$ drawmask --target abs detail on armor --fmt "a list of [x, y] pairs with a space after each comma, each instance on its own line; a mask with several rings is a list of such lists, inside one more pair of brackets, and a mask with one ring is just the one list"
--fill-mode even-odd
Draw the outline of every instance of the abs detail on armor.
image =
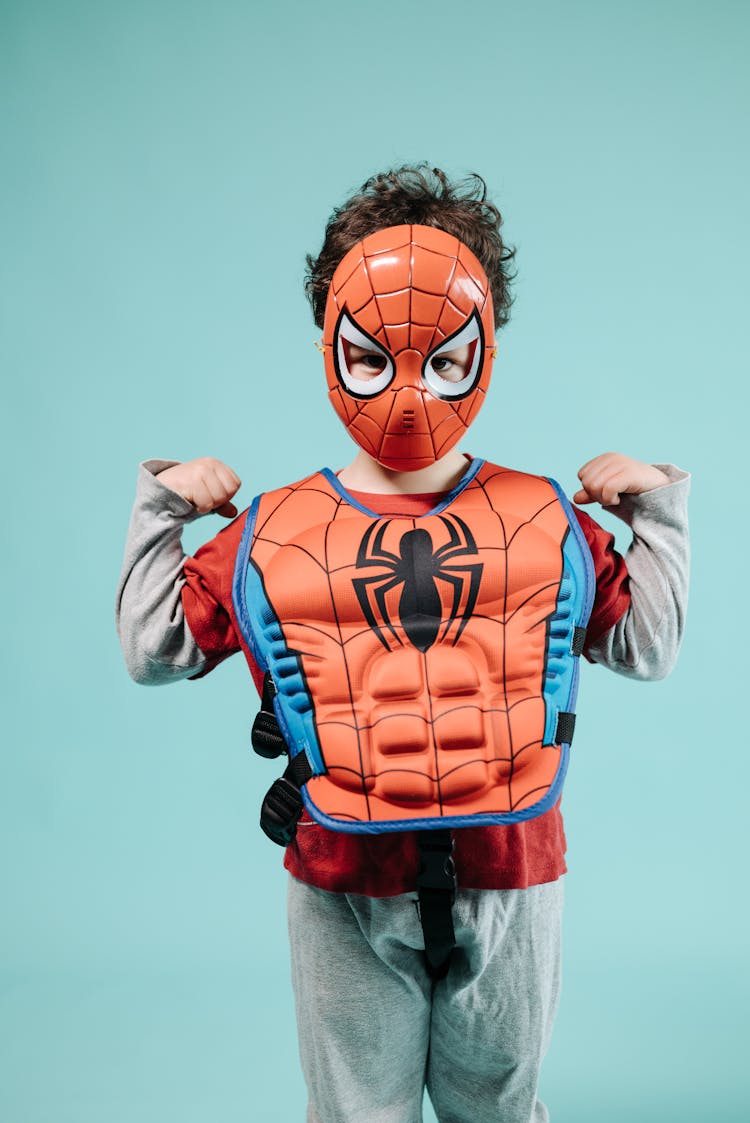
[[584, 631], [593, 603], [595, 583], [591, 554], [567, 498], [555, 481], [475, 459], [458, 485], [426, 516], [379, 516], [357, 503], [328, 468], [256, 498], [250, 508], [236, 561], [233, 590], [236, 617], [248, 647], [273, 684], [272, 705], [292, 761], [302, 752], [312, 774], [301, 787], [305, 807], [316, 821], [333, 830], [357, 833], [436, 829], [517, 822], [543, 813], [558, 799], [567, 768]]

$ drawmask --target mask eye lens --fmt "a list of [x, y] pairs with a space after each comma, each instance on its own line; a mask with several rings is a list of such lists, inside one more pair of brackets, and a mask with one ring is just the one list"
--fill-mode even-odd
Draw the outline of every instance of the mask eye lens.
[[387, 365], [387, 357], [381, 352], [359, 346], [342, 337], [344, 353], [348, 372], [356, 379], [368, 380], [382, 373]]
[[461, 399], [475, 387], [481, 369], [484, 347], [481, 323], [475, 311], [465, 325], [429, 354], [423, 365], [423, 379], [426, 385], [435, 396], [445, 399]]
[[338, 377], [349, 393], [356, 397], [371, 397], [381, 392], [391, 382], [394, 372], [394, 366], [392, 358], [384, 348], [359, 328], [345, 311], [340, 317], [334, 333], [334, 353]]
[[444, 379], [448, 384], [454, 384], [463, 380], [473, 364], [473, 360], [478, 340], [460, 347], [455, 347], [432, 356], [430, 363], [432, 371], [439, 377]]

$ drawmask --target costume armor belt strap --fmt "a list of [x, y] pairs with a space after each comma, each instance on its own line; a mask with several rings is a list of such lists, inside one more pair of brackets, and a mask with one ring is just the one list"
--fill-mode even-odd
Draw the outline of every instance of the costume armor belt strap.
[[305, 805], [312, 818], [330, 829], [358, 833], [439, 829], [519, 821], [543, 813], [558, 799], [567, 766], [583, 633], [593, 601], [594, 577], [590, 552], [568, 501], [555, 481], [475, 460], [457, 487], [426, 515], [381, 517], [357, 504], [327, 468], [290, 486], [259, 496], [251, 505], [237, 558], [233, 594], [237, 620], [253, 656], [270, 677], [263, 709], [276, 717], [288, 749], [299, 776]]

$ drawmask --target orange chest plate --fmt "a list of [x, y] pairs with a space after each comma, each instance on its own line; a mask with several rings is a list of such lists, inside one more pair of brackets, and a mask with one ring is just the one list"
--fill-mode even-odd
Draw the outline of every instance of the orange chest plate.
[[311, 814], [334, 829], [376, 830], [527, 818], [548, 799], [565, 764], [563, 746], [550, 740], [550, 654], [582, 621], [566, 588], [570, 567], [564, 548], [572, 530], [568, 515], [551, 481], [484, 464], [449, 502], [423, 518], [379, 517], [354, 505], [329, 475], [318, 473], [296, 485], [260, 497], [251, 511], [234, 581], [237, 617], [260, 663], [271, 670], [277, 690], [276, 711], [293, 755], [305, 750], [315, 774], [303, 791]]

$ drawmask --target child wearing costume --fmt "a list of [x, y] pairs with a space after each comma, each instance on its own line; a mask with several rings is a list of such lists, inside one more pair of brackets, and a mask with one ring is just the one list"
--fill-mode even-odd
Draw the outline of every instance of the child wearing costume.
[[290, 763], [265, 800], [260, 821], [268, 836], [285, 845], [293, 980], [310, 1123], [418, 1121], [425, 1085], [441, 1121], [529, 1123], [549, 1118], [536, 1088], [557, 1005], [565, 841], [559, 804], [573, 733], [580, 656], [638, 678], [660, 678], [672, 668], [679, 647], [687, 594], [687, 474], [670, 465], [650, 465], [610, 452], [583, 465], [577, 502], [601, 501], [632, 526], [633, 541], [625, 560], [614, 550], [612, 537], [569, 501], [556, 481], [467, 456], [456, 447], [485, 399], [496, 349], [495, 330], [507, 320], [510, 258], [481, 180], [453, 187], [440, 172], [409, 168], [375, 177], [331, 217], [320, 257], [311, 260], [308, 287], [322, 339], [329, 398], [361, 451], [338, 475], [328, 468], [261, 496], [192, 558], [184, 558], [179, 537], [184, 523], [213, 510], [231, 517], [239, 479], [218, 460], [142, 464], [118, 598], [118, 623], [128, 667], [136, 681], [155, 683], [200, 677], [236, 651], [243, 651], [263, 699], [253, 744], [265, 756], [287, 751]]

